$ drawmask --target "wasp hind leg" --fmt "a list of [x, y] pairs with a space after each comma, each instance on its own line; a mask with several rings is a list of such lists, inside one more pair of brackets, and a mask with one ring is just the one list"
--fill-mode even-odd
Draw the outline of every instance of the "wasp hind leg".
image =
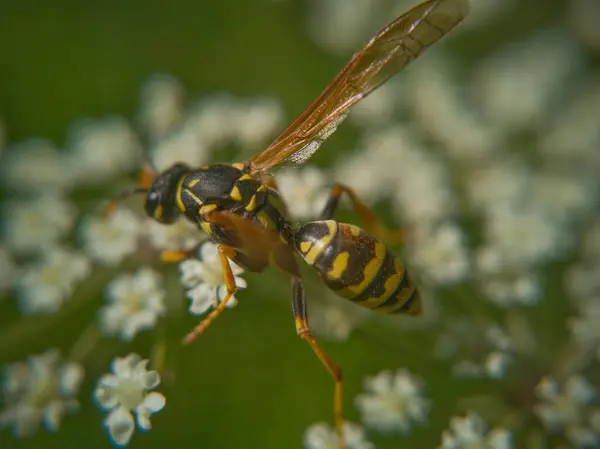
[[192, 343], [199, 335], [203, 333], [206, 329], [223, 311], [229, 301], [237, 291], [237, 287], [235, 282], [235, 278], [230, 265], [228, 257], [233, 258], [236, 256], [237, 252], [232, 248], [225, 245], [218, 245], [218, 251], [226, 288], [227, 291], [225, 297], [218, 304], [215, 309], [192, 330], [184, 338], [184, 343], [187, 344]]
[[339, 206], [339, 198], [345, 193], [350, 199], [354, 209], [364, 223], [364, 226], [367, 231], [387, 243], [392, 245], [396, 245], [402, 243], [406, 240], [406, 230], [402, 229], [388, 229], [383, 226], [373, 211], [363, 202], [360, 199], [353, 189], [343, 184], [337, 183], [331, 189], [330, 196], [321, 213], [320, 220], [331, 220]]
[[320, 346], [311, 333], [307, 318], [307, 310], [305, 293], [301, 278], [296, 275], [292, 275], [293, 296], [292, 305], [295, 322], [296, 330], [300, 338], [310, 344], [311, 348], [333, 378], [335, 382], [334, 399], [334, 409], [335, 427], [339, 440], [339, 445], [340, 449], [346, 448], [343, 432], [342, 388], [342, 374], [341, 369], [327, 354]]

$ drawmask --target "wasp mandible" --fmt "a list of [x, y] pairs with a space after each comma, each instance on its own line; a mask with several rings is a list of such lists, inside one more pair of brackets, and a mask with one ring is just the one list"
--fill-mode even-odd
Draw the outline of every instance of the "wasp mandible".
[[[272, 262], [292, 277], [292, 306], [297, 334], [309, 344], [335, 381], [334, 406], [336, 430], [343, 448], [342, 422], [342, 376], [340, 367], [324, 352], [311, 333], [307, 317], [305, 293], [295, 254], [313, 267], [329, 288], [341, 296], [365, 307], [384, 313], [418, 315], [421, 311], [420, 293], [402, 262], [389, 251], [379, 238], [387, 233], [373, 213], [356, 195], [350, 187], [340, 184], [335, 185], [318, 221], [297, 225], [289, 219], [284, 200], [278, 191], [275, 179], [267, 172], [285, 160], [300, 164], [309, 159], [344, 119], [350, 108], [406, 66], [463, 20], [469, 9], [468, 0], [427, 0], [401, 15], [381, 30], [358, 51], [320, 95], [297, 119], [290, 124], [268, 148], [250, 160], [242, 163], [211, 165], [195, 168], [179, 163], [160, 173], [147, 166], [140, 186], [121, 194], [118, 199], [137, 193], [146, 193], [145, 211], [152, 218], [163, 224], [172, 223], [182, 215], [198, 225], [218, 246], [227, 294], [214, 310], [185, 337], [184, 341], [189, 343], [205, 330], [223, 310], [236, 291], [236, 287], [229, 259], [250, 272], [261, 272]], [[348, 196], [366, 229], [333, 220], [340, 198], [344, 193]], [[177, 260], [187, 256], [184, 251], [164, 255], [166, 259]]]

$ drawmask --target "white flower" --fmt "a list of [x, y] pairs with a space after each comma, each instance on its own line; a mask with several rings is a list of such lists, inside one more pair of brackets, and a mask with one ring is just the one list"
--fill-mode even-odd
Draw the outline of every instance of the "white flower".
[[[197, 315], [204, 314], [207, 310], [225, 297], [227, 290], [224, 284], [224, 278], [219, 255], [216, 244], [206, 241], [199, 246], [198, 255], [199, 259], [191, 258], [187, 259], [179, 264], [182, 285], [186, 288], [186, 294], [191, 301], [189, 309], [190, 313]], [[234, 277], [236, 286], [240, 289], [246, 288], [247, 284], [245, 280], [237, 275], [241, 274], [244, 270], [231, 261], [229, 261]], [[233, 297], [227, 302], [227, 307], [234, 307], [237, 303], [236, 297]]]
[[31, 436], [42, 422], [49, 431], [56, 432], [60, 426], [64, 414], [78, 409], [79, 403], [75, 398], [78, 393], [80, 385], [84, 375], [83, 367], [77, 363], [62, 361], [58, 350], [51, 350], [42, 354], [30, 356], [27, 362], [19, 362], [8, 365], [5, 369], [2, 390], [5, 408], [0, 411], [0, 427], [11, 427], [16, 437], [24, 437]]
[[593, 350], [600, 355], [600, 296], [595, 296], [581, 302], [579, 316], [569, 319], [566, 326], [571, 330], [574, 340], [581, 345], [584, 350], [589, 351]]
[[334, 341], [347, 341], [354, 329], [360, 324], [372, 317], [372, 313], [367, 309], [351, 303], [331, 294], [325, 293], [326, 298], [318, 302], [311, 303], [309, 309], [309, 320], [311, 328], [318, 337]]
[[597, 261], [577, 263], [571, 266], [568, 270], [566, 274], [565, 288], [573, 299], [577, 301], [587, 300], [588, 298], [600, 296], [600, 257]]
[[496, 428], [488, 432], [486, 424], [481, 417], [471, 411], [465, 418], [454, 417], [450, 423], [451, 430], [446, 430], [442, 435], [442, 443], [439, 449], [513, 449], [512, 435], [507, 430], [500, 428]]
[[420, 153], [409, 152], [400, 165], [404, 166], [401, 172], [397, 172], [396, 178], [393, 182], [394, 187], [393, 196], [396, 214], [401, 220], [408, 222], [417, 226], [424, 225], [432, 226], [454, 215], [456, 208], [456, 200], [450, 183], [446, 166], [440, 161]]
[[168, 135], [174, 128], [182, 120], [183, 110], [184, 89], [178, 80], [169, 75], [159, 74], [151, 77], [142, 85], [140, 96], [140, 101], [139, 120], [146, 134], [150, 137], [150, 141], [153, 142]]
[[502, 307], [525, 305], [536, 305], [542, 297], [542, 290], [539, 277], [534, 271], [525, 264], [516, 262], [507, 256], [505, 251], [497, 247], [490, 246], [479, 248], [475, 258], [477, 273], [477, 278], [482, 290], [488, 299]]
[[138, 166], [141, 153], [141, 146], [138, 138], [125, 119], [115, 116], [97, 120], [83, 118], [72, 125], [69, 135], [69, 167], [71, 174], [79, 183], [92, 183], [106, 180], [117, 174], [132, 170]]
[[113, 359], [111, 366], [112, 374], [106, 374], [100, 378], [94, 392], [94, 396], [100, 408], [109, 412], [104, 421], [104, 425], [113, 443], [120, 447], [127, 445], [133, 434], [135, 427], [133, 414], [134, 412], [138, 428], [146, 431], [151, 429], [150, 416], [164, 408], [166, 401], [165, 396], [160, 393], [149, 391], [156, 388], [160, 383], [160, 375], [155, 371], [147, 371], [148, 360], [142, 360], [140, 356], [132, 353], [125, 357]]
[[568, 34], [555, 30], [547, 30], [531, 36], [528, 41], [509, 44], [495, 55], [491, 55], [480, 67], [475, 75], [475, 86], [479, 101], [485, 114], [491, 121], [502, 124], [509, 128], [530, 128], [542, 123], [553, 109], [552, 105], [560, 99], [559, 95], [569, 79], [582, 65], [583, 54]]
[[41, 247], [55, 243], [69, 232], [75, 219], [75, 208], [71, 203], [57, 195], [49, 193], [44, 193], [35, 199], [23, 202], [8, 204], [5, 237], [5, 241], [8, 247], [18, 253], [30, 253], [39, 251]]
[[17, 280], [18, 273], [18, 269], [9, 251], [4, 247], [0, 245], [0, 292], [12, 288], [15, 284]]
[[238, 109], [238, 105], [231, 95], [224, 93], [216, 93], [202, 98], [196, 105], [185, 121], [184, 129], [192, 132], [202, 146], [206, 148], [217, 148], [231, 141], [235, 135], [234, 130], [231, 125], [231, 119], [236, 116]]
[[410, 130], [396, 125], [392, 125], [371, 132], [365, 135], [359, 151], [349, 156], [345, 156], [335, 165], [334, 178], [339, 182], [350, 185], [360, 198], [368, 204], [372, 203], [395, 192], [400, 178], [408, 173], [410, 169], [411, 160], [415, 155], [423, 151], [423, 147]]
[[106, 290], [108, 304], [99, 311], [99, 320], [102, 331], [109, 335], [119, 334], [120, 338], [125, 341], [131, 341], [140, 331], [155, 328], [158, 318], [166, 312], [164, 303], [165, 293], [161, 286], [161, 279], [160, 274], [148, 268], [143, 268], [133, 275], [122, 275], [116, 278], [109, 283]]
[[458, 226], [450, 222], [431, 230], [423, 231], [420, 235], [415, 234], [415, 239], [412, 246], [412, 260], [414, 264], [420, 267], [424, 275], [433, 282], [437, 284], [451, 284], [460, 282], [466, 279], [470, 273], [470, 262], [462, 231]]
[[540, 143], [538, 147], [543, 156], [564, 166], [576, 168], [578, 173], [585, 172], [595, 175], [600, 165], [600, 154], [597, 150], [600, 140], [600, 83], [597, 76], [591, 76], [588, 80], [584, 80], [577, 83], [577, 91], [570, 95], [566, 103], [559, 108], [554, 108], [558, 113], [538, 132], [540, 136]]
[[[306, 431], [304, 435], [304, 447], [307, 449], [339, 449], [339, 439], [335, 430], [329, 425], [325, 423], [317, 423], [310, 426]], [[344, 421], [342, 430], [344, 437], [347, 449], [375, 449], [374, 444], [365, 440], [365, 434], [362, 428], [356, 424]]]
[[92, 216], [82, 223], [80, 230], [85, 250], [95, 261], [109, 265], [117, 264], [136, 250], [139, 237], [142, 229], [140, 221], [134, 213], [126, 209], [119, 208], [109, 213], [107, 217], [100, 214]]
[[332, 186], [328, 185], [326, 175], [318, 169], [311, 166], [300, 169], [284, 169], [278, 172], [276, 180], [278, 185], [278, 189], [282, 195], [292, 217], [299, 220], [314, 220], [318, 219], [328, 198]]
[[25, 314], [47, 314], [56, 312], [70, 297], [77, 284], [89, 275], [91, 268], [90, 263], [86, 256], [78, 252], [59, 247], [48, 248], [42, 253], [42, 257], [31, 266], [24, 269], [23, 276], [19, 279], [17, 300], [21, 311]]
[[495, 210], [488, 215], [485, 228], [486, 240], [500, 251], [510, 264], [530, 265], [551, 260], [569, 245], [570, 241], [563, 233], [563, 229], [545, 213], [534, 206], [521, 208], [503, 208]]
[[362, 416], [362, 419], [366, 426], [378, 431], [386, 433], [394, 432], [409, 433], [413, 422], [422, 423], [426, 420], [431, 402], [423, 397], [423, 386], [422, 382], [405, 369], [400, 369], [394, 373], [390, 371], [383, 371], [373, 377], [367, 377], [363, 383], [368, 393], [359, 394], [354, 401]]
[[284, 117], [283, 110], [281, 104], [274, 99], [266, 98], [259, 98], [240, 104], [236, 111], [233, 122], [235, 138], [242, 148], [254, 150], [258, 147], [265, 145], [268, 139], [274, 136], [275, 132], [282, 126]]
[[434, 348], [435, 356], [442, 359], [458, 358], [452, 367], [453, 374], [459, 377], [478, 377], [487, 376], [494, 379], [503, 378], [510, 362], [514, 348], [513, 340], [502, 328], [496, 325], [477, 325], [465, 320], [447, 322], [447, 330], [439, 335]]
[[69, 171], [65, 166], [64, 157], [58, 152], [50, 142], [40, 139], [32, 139], [9, 146], [9, 150], [2, 160], [2, 182], [7, 184], [16, 189], [23, 190], [59, 189], [68, 186], [72, 180]]
[[[407, 73], [412, 111], [420, 127], [435, 140], [440, 142], [445, 150], [459, 162], [476, 162], [486, 158], [498, 151], [503, 143], [504, 139], [500, 129], [490, 121], [486, 121], [472, 106], [461, 97], [458, 83], [448, 74], [454, 72], [448, 61], [441, 57], [435, 58], [427, 57], [424, 61], [420, 61], [413, 71]], [[420, 175], [417, 170], [415, 176]]]
[[562, 389], [556, 380], [548, 377], [542, 378], [536, 387], [536, 392], [541, 401], [534, 409], [535, 412], [542, 421], [549, 432], [554, 433], [564, 433], [571, 443], [585, 447], [596, 447], [600, 429], [596, 428], [593, 420], [600, 409], [597, 405], [597, 391], [596, 387], [580, 375], [573, 375], [567, 379]]
[[185, 163], [192, 167], [200, 166], [205, 163], [208, 157], [207, 149], [197, 136], [196, 133], [184, 124], [182, 128], [160, 140], [153, 148], [151, 154], [151, 159], [158, 170], [166, 170], [176, 163]]
[[187, 219], [182, 217], [174, 223], [166, 225], [151, 219], [146, 220], [142, 226], [146, 230], [146, 234], [154, 248], [161, 251], [183, 251], [193, 249], [198, 243], [207, 239], [206, 233], [199, 229], [198, 226]]

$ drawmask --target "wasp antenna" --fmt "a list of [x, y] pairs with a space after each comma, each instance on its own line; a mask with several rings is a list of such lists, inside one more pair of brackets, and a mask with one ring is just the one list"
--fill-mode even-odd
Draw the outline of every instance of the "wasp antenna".
[[118, 203], [123, 200], [137, 194], [147, 193], [149, 189], [146, 187], [140, 186], [136, 186], [125, 190], [116, 195], [106, 203], [102, 210], [102, 215], [107, 216], [114, 212]]

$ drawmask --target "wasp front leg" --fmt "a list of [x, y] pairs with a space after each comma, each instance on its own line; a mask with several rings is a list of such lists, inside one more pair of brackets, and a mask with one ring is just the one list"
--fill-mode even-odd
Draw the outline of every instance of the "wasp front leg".
[[191, 331], [184, 337], [184, 343], [187, 344], [192, 343], [199, 335], [203, 333], [206, 329], [223, 311], [232, 297], [233, 297], [237, 290], [237, 286], [235, 282], [235, 278], [230, 265], [229, 258], [234, 259], [237, 253], [234, 249], [225, 245], [218, 245], [218, 251], [226, 289], [226, 295], [211, 313], [204, 319]]
[[334, 419], [335, 427], [340, 443], [340, 449], [346, 448], [343, 432], [342, 373], [340, 368], [328, 355], [320, 346], [311, 333], [308, 322], [307, 315], [307, 307], [305, 293], [301, 278], [297, 275], [293, 275], [292, 280], [293, 294], [292, 305], [295, 322], [296, 330], [299, 337], [308, 342], [316, 355], [335, 381], [334, 398]]
[[353, 189], [343, 184], [337, 183], [332, 187], [329, 198], [324, 207], [320, 216], [320, 220], [331, 220], [339, 206], [339, 200], [343, 193], [347, 194], [351, 201], [354, 209], [364, 223], [365, 230], [389, 244], [396, 245], [402, 243], [406, 240], [406, 231], [402, 229], [389, 229], [385, 228], [372, 210], [363, 202], [360, 199]]

